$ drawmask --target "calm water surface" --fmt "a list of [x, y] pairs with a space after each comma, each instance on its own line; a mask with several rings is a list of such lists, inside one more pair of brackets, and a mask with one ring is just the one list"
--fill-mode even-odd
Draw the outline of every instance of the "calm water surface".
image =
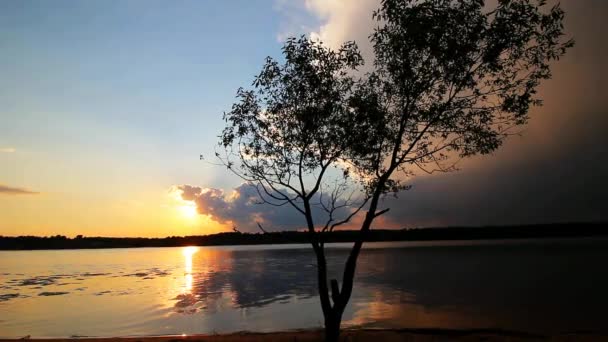
[[[240, 331], [270, 331], [322, 327], [322, 315], [316, 291], [316, 276], [313, 253], [308, 245], [285, 245], [281, 246], [252, 246], [43, 251], [0, 251], [0, 337], [22, 337], [110, 336], [217, 333]], [[561, 332], [577, 330], [607, 331], [608, 327], [608, 271], [608, 239], [569, 239], [565, 240], [486, 241], [395, 243], [369, 243], [361, 255], [352, 299], [344, 316], [344, 326], [415, 328], [434, 327], [451, 328], [497, 328], [543, 332]], [[339, 275], [351, 244], [335, 244], [327, 251], [331, 274]]]

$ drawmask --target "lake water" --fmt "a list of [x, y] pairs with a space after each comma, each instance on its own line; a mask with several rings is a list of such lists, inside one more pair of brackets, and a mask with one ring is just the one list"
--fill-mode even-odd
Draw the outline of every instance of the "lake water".
[[[208, 247], [38, 251], [0, 251], [0, 337], [22, 337], [114, 336], [213, 333], [244, 331], [269, 331], [322, 327], [322, 315], [316, 290], [315, 256], [308, 245]], [[344, 317], [344, 326], [411, 328], [498, 328], [537, 332], [563, 332], [579, 330], [606, 331], [608, 327], [608, 239], [556, 239], [549, 240], [371, 243], [367, 244], [360, 258], [354, 292]], [[329, 247], [328, 258], [331, 274], [340, 273], [351, 244], [335, 244]]]

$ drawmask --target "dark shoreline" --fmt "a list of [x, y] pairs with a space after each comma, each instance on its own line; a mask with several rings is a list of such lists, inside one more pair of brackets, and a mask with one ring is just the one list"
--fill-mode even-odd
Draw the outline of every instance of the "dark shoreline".
[[[552, 334], [542, 334], [496, 329], [443, 329], [439, 328], [417, 329], [372, 329], [357, 328], [342, 330], [341, 341], [367, 341], [371, 340], [386, 341], [506, 341], [514, 342], [519, 341], [608, 341], [608, 334], [597, 332], [579, 332]], [[120, 341], [127, 342], [167, 342], [190, 341], [208, 341], [212, 342], [227, 341], [249, 342], [268, 341], [323, 341], [323, 330], [319, 329], [307, 330], [284, 331], [274, 332], [250, 332], [246, 331], [226, 334], [198, 335], [137, 336], [113, 337], [76, 337], [54, 338], [32, 338], [28, 336], [12, 339], [4, 339], [0, 338], [0, 342], [28, 339], [52, 342], [83, 340], [94, 342]]]
[[[0, 235], [0, 250], [44, 250], [75, 249], [130, 248], [157, 247], [204, 246], [282, 244], [300, 244], [309, 242], [309, 233], [300, 231], [285, 231], [281, 232], [249, 233], [231, 232], [200, 236], [173, 236], [161, 238], [79, 237], [70, 238], [59, 235], [47, 237], [29, 236], [8, 237]], [[570, 238], [608, 236], [608, 223], [604, 222], [597, 223], [571, 223], [503, 226], [469, 227], [420, 228], [398, 229], [376, 229], [371, 231], [366, 238], [366, 242], [413, 241], [429, 241], [515, 239]], [[358, 237], [358, 231], [352, 230], [342, 230], [324, 234], [324, 240], [329, 243], [342, 242], [352, 242]]]

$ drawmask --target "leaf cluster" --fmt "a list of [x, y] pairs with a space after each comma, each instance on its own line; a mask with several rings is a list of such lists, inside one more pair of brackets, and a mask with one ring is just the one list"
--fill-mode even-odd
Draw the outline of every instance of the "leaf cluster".
[[[505, 139], [528, 121], [531, 107], [542, 104], [536, 93], [540, 82], [551, 77], [550, 65], [574, 45], [573, 40], [564, 38], [564, 11], [557, 5], [549, 8], [544, 0], [499, 0], [496, 8], [488, 8], [482, 0], [383, 0], [379, 9], [372, 14], [379, 24], [370, 37], [375, 56], [372, 71], [362, 76], [354, 76], [364, 62], [354, 42], [347, 42], [335, 51], [305, 37], [288, 39], [283, 48], [284, 61], [280, 62], [269, 57], [249, 90], [238, 89], [236, 102], [224, 116], [227, 124], [220, 138], [226, 165], [246, 180], [261, 186], [267, 201], [288, 202], [305, 214], [306, 204], [322, 188], [327, 169], [336, 168], [343, 170], [341, 176], [346, 179], [355, 174], [369, 198], [409, 188], [398, 174], [412, 175], [416, 169], [428, 172], [455, 170], [459, 158], [490, 153], [500, 147]], [[333, 189], [344, 189], [339, 183]], [[340, 196], [342, 191], [328, 197]]]
[[[322, 179], [326, 171], [344, 158], [345, 153], [358, 137], [354, 132], [357, 122], [349, 105], [355, 80], [352, 75], [364, 63], [356, 45], [350, 41], [335, 51], [303, 36], [288, 39], [283, 48], [284, 62], [280, 62], [268, 57], [262, 69], [253, 82], [251, 90], [241, 89], [237, 91], [237, 101], [224, 116], [227, 124], [220, 137], [220, 142], [226, 153], [222, 156], [229, 168], [246, 180], [259, 185], [260, 193], [266, 201], [279, 205], [289, 201], [300, 210], [303, 197], [309, 200], [323, 187]], [[306, 187], [305, 179], [312, 179], [312, 187]], [[343, 170], [341, 178], [348, 179], [348, 172]], [[239, 162], [236, 168], [233, 163], [235, 159]], [[330, 202], [323, 204], [330, 206]]]
[[546, 2], [529, 0], [500, 0], [496, 8], [488, 9], [482, 0], [383, 0], [380, 9], [373, 14], [379, 25], [371, 36], [375, 54], [374, 68], [364, 81], [356, 84], [354, 110], [361, 113], [361, 119], [370, 121], [369, 140], [371, 149], [355, 149], [352, 159], [358, 170], [372, 176], [376, 181], [387, 175], [383, 191], [394, 192], [402, 188], [398, 180], [391, 178], [395, 171], [412, 172], [414, 166], [428, 172], [454, 170], [454, 165], [444, 164], [452, 157], [466, 157], [478, 154], [487, 154], [497, 149], [514, 130], [528, 121], [530, 107], [542, 104], [536, 93], [541, 80], [551, 78], [550, 63], [560, 58], [574, 42], [563, 38], [563, 10], [557, 5], [545, 11]]

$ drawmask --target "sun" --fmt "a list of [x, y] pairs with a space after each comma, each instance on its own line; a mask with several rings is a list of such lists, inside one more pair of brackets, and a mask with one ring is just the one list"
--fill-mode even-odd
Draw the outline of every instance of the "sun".
[[[199, 248], [195, 246], [187, 246], [182, 249], [182, 253], [186, 258], [187, 259], [191, 259], [193, 254], [195, 254], [198, 250]], [[185, 263], [188, 264], [188, 262]]]
[[185, 204], [178, 207], [183, 216], [189, 219], [194, 219], [197, 215], [197, 209], [195, 204], [190, 202], [190, 203]]

